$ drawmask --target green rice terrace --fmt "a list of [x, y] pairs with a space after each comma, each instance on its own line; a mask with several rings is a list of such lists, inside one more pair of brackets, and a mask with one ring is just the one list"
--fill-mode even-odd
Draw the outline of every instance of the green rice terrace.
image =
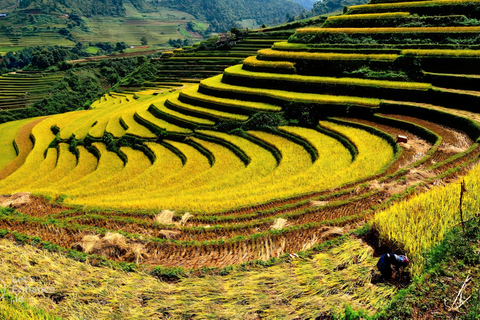
[[[168, 8], [157, 9], [153, 12], [139, 12], [129, 1], [121, 4], [125, 11], [121, 16], [104, 14], [83, 16], [74, 23], [67, 13], [71, 13], [70, 9], [62, 9], [63, 14], [56, 12], [49, 13], [47, 9], [44, 13], [41, 9], [13, 9], [13, 4], [7, 19], [0, 20], [0, 54], [12, 51], [17, 51], [26, 47], [43, 46], [57, 46], [74, 47], [76, 43], [118, 42], [123, 41], [132, 46], [141, 46], [141, 38], [144, 37], [148, 40], [151, 50], [166, 46], [169, 39], [174, 38], [188, 39], [194, 41], [202, 40], [203, 36], [196, 32], [188, 31], [187, 22], [194, 23], [204, 32], [209, 25], [203, 20], [198, 20], [188, 13]], [[61, 33], [62, 28], [68, 28], [68, 33]], [[107, 5], [103, 0], [103, 5]], [[40, 3], [35, 3], [41, 7]]]
[[18, 71], [0, 76], [0, 110], [9, 110], [21, 108], [24, 108], [45, 97], [48, 90], [57, 82], [61, 80], [62, 76], [53, 74], [44, 74], [40, 72], [32, 72], [18, 70]]
[[[9, 302], [0, 304], [0, 311], [40, 317], [91, 318], [257, 319], [410, 318], [420, 319], [453, 318], [478, 319], [480, 312], [478, 217], [480, 185], [478, 161], [480, 154], [480, 0], [445, 0], [403, 1], [373, 0], [367, 4], [349, 7], [345, 14], [322, 19], [322, 25], [291, 30], [292, 26], [254, 31], [232, 49], [221, 53], [185, 48], [146, 63], [123, 84], [123, 91], [107, 93], [85, 110], [0, 124], [0, 204], [11, 208], [0, 209], [2, 252], [11, 267], [0, 265], [0, 271], [7, 277], [35, 276], [36, 286], [53, 286], [56, 293], [28, 293], [20, 309]], [[378, 257], [387, 251], [407, 255], [412, 262], [401, 281], [390, 283], [374, 282]], [[469, 252], [451, 269], [434, 273], [432, 266], [444, 248]], [[16, 87], [12, 81], [41, 88], [43, 83], [11, 75], [0, 78], [0, 93]], [[463, 243], [458, 227], [464, 222], [471, 219], [462, 235], [476, 240], [467, 245]], [[466, 187], [460, 219], [459, 200], [462, 179]], [[147, 83], [135, 83], [135, 76], [150, 73]], [[418, 300], [410, 301], [407, 294], [420, 294]], [[21, 251], [7, 238], [23, 245]], [[432, 283], [442, 275], [443, 285]], [[417, 284], [426, 280], [426, 289]]]
[[[168, 86], [172, 87], [184, 83], [198, 83], [203, 79], [216, 75], [222, 74], [225, 68], [242, 63], [245, 58], [255, 56], [258, 50], [271, 48], [274, 43], [286, 40], [295, 33], [297, 26], [321, 26], [326, 20], [328, 16], [320, 16], [310, 19], [306, 19], [291, 23], [287, 23], [277, 26], [250, 31], [246, 34], [238, 34], [225, 40], [214, 38], [182, 48], [164, 52], [161, 57], [152, 59], [150, 64], [146, 65], [130, 78], [123, 81], [121, 88], [128, 90], [148, 89], [152, 87], [164, 88]], [[140, 81], [137, 79], [140, 75], [144, 78]]]
[[[191, 46], [164, 52], [160, 58], [152, 58], [150, 64], [146, 65], [129, 79], [122, 83], [122, 89], [130, 90], [147, 89], [153, 87], [163, 88], [167, 85], [171, 86], [184, 83], [198, 83], [203, 79], [222, 74], [224, 69], [231, 66], [242, 63], [245, 58], [256, 55], [257, 50], [268, 49], [276, 42], [281, 41], [286, 41], [295, 31], [283, 31], [281, 32], [251, 32], [244, 36], [231, 40], [234, 44], [229, 49], [219, 50], [212, 49], [208, 47], [208, 41], [195, 44]], [[141, 74], [148, 81], [138, 81], [137, 78]], [[217, 41], [215, 37], [211, 40]]]

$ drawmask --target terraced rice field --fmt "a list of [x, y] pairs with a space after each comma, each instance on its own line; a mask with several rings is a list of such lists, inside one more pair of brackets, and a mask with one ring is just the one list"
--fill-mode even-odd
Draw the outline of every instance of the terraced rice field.
[[183, 50], [176, 50], [169, 53], [165, 53], [161, 58], [152, 59], [156, 73], [156, 78], [148, 82], [149, 85], [155, 85], [160, 87], [165, 85], [179, 83], [198, 83], [203, 79], [222, 74], [224, 69], [242, 62], [246, 58], [250, 56], [255, 55], [258, 50], [270, 48], [275, 42], [287, 40], [289, 33], [275, 39], [260, 37], [255, 33], [251, 33], [244, 38], [240, 40], [229, 50], [219, 50], [215, 51], [209, 50], [194, 50], [186, 48]]
[[6, 110], [24, 108], [43, 98], [48, 90], [58, 81], [63, 77], [60, 75], [50, 75], [34, 72], [26, 72], [18, 71], [14, 73], [5, 74], [0, 77], [0, 110]]
[[[331, 118], [318, 122], [317, 127], [280, 126], [276, 129], [249, 130], [235, 134], [218, 131], [216, 127], [226, 120], [246, 124], [256, 112], [281, 112], [281, 101], [302, 92], [270, 90], [256, 91], [247, 90], [229, 91], [230, 97], [234, 92], [244, 100], [217, 97], [215, 87], [203, 90], [203, 83], [209, 84], [210, 79], [181, 92], [135, 99], [130, 95], [107, 95], [92, 105], [92, 110], [73, 112], [45, 119], [33, 128], [32, 134], [36, 143], [22, 167], [0, 182], [0, 193], [31, 192], [56, 197], [68, 195], [64, 205], [82, 205], [86, 208], [69, 214], [40, 216], [33, 221], [10, 217], [5, 226], [32, 235], [41, 232], [48, 238], [55, 238], [58, 231], [31, 227], [46, 219], [62, 221], [62, 236], [55, 241], [72, 245], [78, 242], [88, 233], [123, 232], [132, 243], [141, 235], [148, 257], [143, 263], [193, 268], [223, 266], [250, 260], [265, 259], [311, 247], [332, 227], [363, 219], [389, 204], [389, 199], [417, 184], [437, 184], [451, 180], [466, 170], [478, 156], [477, 141], [480, 129], [473, 121], [431, 109], [427, 111], [453, 126], [458, 121], [458, 125], [451, 127], [431, 122], [407, 102], [401, 110], [393, 101], [376, 100], [378, 105], [366, 106], [360, 103], [357, 108], [376, 115], [358, 118]], [[423, 148], [403, 151], [392, 138], [398, 134], [406, 135]], [[88, 208], [100, 207], [123, 211], [135, 209], [130, 214], [88, 213]], [[157, 210], [175, 209], [176, 213], [166, 222], [155, 222]], [[271, 228], [280, 217], [289, 224], [279, 232]], [[310, 102], [317, 100], [319, 104], [329, 103], [323, 95], [310, 93]], [[179, 222], [187, 210], [192, 215], [180, 229], [172, 223]], [[466, 122], [473, 128], [468, 133], [461, 130]], [[334, 103], [335, 107], [342, 108], [340, 96]], [[205, 106], [206, 97], [217, 104]], [[262, 101], [267, 92], [270, 103], [254, 101]], [[384, 82], [387, 87], [395, 87], [395, 83]], [[171, 259], [180, 254], [183, 259]], [[54, 126], [59, 133], [51, 132]]]
[[88, 17], [83, 17], [84, 26], [71, 29], [75, 42], [67, 39], [57, 32], [66, 25], [69, 19], [63, 16], [44, 14], [33, 24], [29, 30], [19, 23], [13, 25], [16, 33], [7, 33], [0, 30], [0, 48], [5, 48], [5, 52], [20, 50], [25, 47], [42, 46], [59, 46], [74, 47], [77, 42], [114, 42], [125, 42], [130, 46], [141, 46], [141, 37], [146, 37], [150, 47], [168, 47], [168, 40], [181, 38], [182, 40], [188, 38], [194, 41], [204, 39], [193, 36], [184, 30], [188, 22], [193, 21], [198, 23], [202, 21], [185, 12], [178, 11], [163, 7], [159, 8], [155, 12], [141, 13], [128, 1], [122, 4], [126, 10], [125, 17], [94, 16]]
[[[24, 36], [6, 35], [2, 32], [0, 35], [0, 48], [4, 48], [5, 52], [21, 50], [26, 47], [41, 46], [49, 45], [52, 46], [63, 46], [72, 47], [76, 44], [69, 40], [64, 38], [57, 32], [53, 32], [44, 28], [43, 28], [38, 31], [34, 33], [25, 35]], [[59, 25], [59, 28], [63, 27], [63, 25]]]
[[[58, 199], [62, 206], [42, 203], [44, 209], [19, 208], [19, 212], [0, 216], [0, 229], [46, 240], [56, 245], [89, 254], [96, 253], [116, 262], [141, 264], [153, 268], [181, 268], [188, 271], [223, 268], [283, 257], [287, 254], [311, 249], [330, 239], [336, 238], [373, 217], [382, 238], [394, 241], [413, 259], [412, 274], [419, 274], [423, 262], [422, 253], [441, 239], [446, 230], [459, 222], [454, 216], [457, 180], [465, 176], [471, 194], [465, 203], [470, 217], [478, 206], [475, 196], [479, 193], [476, 164], [480, 155], [480, 92], [477, 85], [480, 74], [477, 45], [464, 42], [456, 49], [448, 45], [452, 38], [464, 41], [477, 26], [438, 28], [432, 26], [422, 29], [433, 41], [429, 44], [402, 41], [416, 29], [354, 28], [358, 20], [370, 20], [378, 5], [370, 4], [360, 8], [350, 8], [351, 18], [341, 18], [349, 27], [301, 29], [287, 42], [277, 43], [270, 48], [258, 39], [263, 48], [240, 65], [230, 66], [222, 73], [180, 90], [156, 95], [109, 93], [94, 103], [90, 110], [51, 116], [29, 127], [29, 121], [1, 125], [6, 160], [16, 161], [14, 149], [8, 142], [28, 143], [22, 128], [29, 128], [35, 144], [22, 164], [0, 180], [0, 193], [29, 192]], [[334, 258], [325, 253], [306, 263], [301, 262], [294, 267], [295, 281], [326, 294], [335, 286], [309, 275], [328, 268], [322, 264]], [[366, 275], [354, 300], [355, 308], [379, 309], [390, 295], [390, 289], [370, 284]], [[193, 60], [186, 52], [177, 51], [173, 57], [156, 62], [173, 74], [183, 58]], [[370, 257], [359, 245], [344, 257], [361, 256], [367, 267], [354, 265], [350, 268], [372, 268]], [[339, 42], [337, 36], [346, 32], [376, 41], [359, 43]], [[94, 249], [95, 243], [107, 243], [117, 236], [124, 245], [110, 244], [109, 250]], [[392, 10], [381, 19], [406, 19], [405, 11]], [[462, 9], [464, 2], [434, 1], [436, 6], [444, 5]], [[415, 2], [394, 2], [385, 7], [415, 8]], [[405, 74], [408, 80], [391, 79], [393, 72]], [[303, 315], [307, 312], [297, 306], [292, 314]], [[359, 271], [350, 270], [341, 275], [344, 279]], [[396, 142], [397, 136], [407, 136], [408, 142]], [[342, 306], [349, 297], [336, 297]], [[278, 266], [270, 268], [283, 275]], [[361, 73], [367, 66], [372, 73]]]

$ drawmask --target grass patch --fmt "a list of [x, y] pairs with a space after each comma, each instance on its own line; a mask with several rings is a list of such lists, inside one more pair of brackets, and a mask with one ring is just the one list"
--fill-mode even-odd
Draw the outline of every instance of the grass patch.
[[99, 48], [95, 46], [90, 46], [92, 47], [88, 47], [86, 50], [86, 52], [93, 54], [97, 54], [97, 52], [98, 52], [100, 48]]

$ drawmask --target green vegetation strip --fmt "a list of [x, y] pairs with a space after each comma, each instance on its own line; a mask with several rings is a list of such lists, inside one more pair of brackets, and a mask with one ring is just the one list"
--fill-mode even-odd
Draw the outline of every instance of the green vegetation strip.
[[301, 29], [297, 29], [297, 33], [302, 34], [334, 33], [349, 34], [353, 34], [358, 33], [363, 34], [386, 33], [430, 33], [446, 34], [451, 33], [470, 33], [474, 34], [480, 32], [480, 26], [476, 27], [411, 27], [407, 28], [395, 27], [373, 28], [317, 28]]
[[225, 147], [234, 153], [245, 165], [246, 166], [248, 166], [251, 161], [251, 160], [246, 153], [234, 144], [221, 138], [206, 134], [203, 131], [199, 130], [195, 132], [194, 136], [200, 139], [211, 142], [216, 143]]
[[351, 61], [355, 60], [368, 61], [388, 61], [392, 62], [398, 58], [398, 55], [394, 54], [367, 54], [345, 53], [320, 53], [289, 51], [280, 51], [269, 49], [264, 49], [258, 51], [258, 59], [263, 60], [271, 60], [275, 61], [280, 60], [295, 60], [293, 61], [302, 60], [342, 60]]
[[346, 137], [342, 135], [342, 134], [331, 129], [324, 128], [319, 125], [316, 128], [316, 130], [323, 134], [324, 134], [333, 138], [340, 142], [344, 147], [348, 150], [352, 157], [352, 162], [355, 160], [358, 155], [358, 150], [354, 143]]
[[291, 141], [302, 146], [309, 154], [313, 163], [314, 162], [318, 159], [318, 150], [307, 140], [299, 135], [289, 132], [282, 130], [282, 128], [278, 129], [274, 128], [276, 129], [264, 129], [264, 131], [277, 135], [278, 135]]
[[433, 50], [421, 49], [406, 49], [401, 51], [401, 55], [414, 56], [418, 56], [422, 57], [422, 56], [445, 57], [457, 57], [461, 58], [465, 57], [468, 58], [473, 57], [477, 58], [480, 57], [480, 50], [453, 50], [437, 49]]
[[224, 98], [219, 97], [211, 95], [202, 94], [202, 93], [198, 91], [198, 86], [193, 86], [193, 87], [185, 89], [181, 91], [179, 97], [182, 101], [186, 98], [188, 103], [195, 104], [205, 107], [209, 106], [211, 108], [220, 108], [224, 110], [236, 110], [234, 112], [241, 113], [235, 109], [254, 112], [257, 111], [268, 111], [272, 112], [281, 111], [281, 107], [274, 105], [265, 103], [246, 101]]
[[394, 1], [391, 3], [381, 3], [360, 5], [350, 6], [348, 12], [353, 14], [358, 13], [373, 11], [380, 9], [393, 9], [412, 8], [433, 7], [452, 6], [459, 5], [457, 6], [468, 5], [476, 5], [480, 4], [480, 0], [432, 0], [428, 1], [412, 1], [398, 2]]
[[246, 121], [249, 117], [245, 115], [236, 114], [232, 113], [224, 112], [213, 109], [201, 107], [182, 102], [183, 101], [178, 100], [178, 96], [166, 99], [166, 104], [170, 109], [175, 110], [182, 113], [193, 116], [199, 116], [207, 118], [214, 121], [220, 119], [232, 120], [237, 121]]
[[186, 138], [185, 143], [193, 147], [208, 159], [208, 161], [211, 167], [214, 165], [215, 161], [215, 157], [212, 152], [211, 152], [199, 143], [191, 139], [191, 137], [187, 139]]
[[232, 132], [232, 133], [249, 141], [253, 143], [258, 145], [272, 154], [275, 159], [277, 163], [277, 167], [279, 165], [282, 159], [282, 155], [278, 148], [271, 144], [251, 135], [246, 132], [242, 130], [236, 130]]
[[187, 127], [185, 128], [193, 129], [199, 126], [212, 126], [216, 123], [207, 119], [189, 116], [175, 111], [167, 108], [161, 105], [157, 106], [153, 104], [148, 108], [149, 112], [156, 117], [180, 127]]
[[[268, 100], [278, 101], [278, 103], [283, 102], [309, 103], [337, 105], [355, 105], [373, 108], [377, 108], [381, 100], [373, 98], [365, 98], [346, 96], [339, 96], [304, 93], [294, 92], [282, 90], [265, 89], [231, 85], [222, 83], [222, 75], [221, 75], [210, 78], [201, 81], [199, 90], [203, 93], [202, 89], [206, 89], [206, 91], [222, 92], [226, 95], [238, 94], [240, 96], [257, 96], [260, 100], [263, 96]], [[246, 81], [248, 81], [248, 77], [245, 77]], [[277, 74], [272, 75], [277, 76]]]
[[177, 148], [171, 144], [166, 140], [165, 140], [160, 143], [160, 144], [172, 152], [178, 157], [179, 157], [182, 163], [182, 165], [185, 165], [187, 161], [187, 158], [185, 154], [183, 153]]
[[238, 65], [227, 68], [223, 74], [244, 78], [246, 83], [248, 83], [248, 78], [263, 80], [273, 80], [297, 83], [314, 84], [337, 85], [342, 85], [379, 88], [413, 90], [426, 91], [432, 88], [432, 85], [428, 83], [392, 81], [351, 78], [345, 78], [323, 77], [315, 76], [293, 75], [288, 75], [269, 73], [252, 72], [241, 69], [241, 65]]
[[401, 155], [404, 150], [396, 143], [395, 138], [391, 135], [384, 132], [374, 127], [352, 121], [342, 120], [334, 118], [329, 118], [328, 120], [334, 123], [364, 130], [385, 140], [392, 148], [394, 152], [394, 156], [392, 160], [383, 167], [380, 171], [380, 173], [384, 173]]
[[242, 69], [253, 71], [255, 70], [259, 71], [272, 72], [272, 70], [283, 73], [295, 73], [295, 64], [291, 62], [281, 61], [273, 61], [259, 60], [255, 55], [244, 60]]
[[363, 14], [355, 14], [345, 15], [331, 16], [327, 18], [326, 24], [339, 20], [343, 20], [372, 19], [388, 19], [403, 18], [408, 16], [411, 14], [408, 12], [394, 12], [390, 13], [385, 13]]

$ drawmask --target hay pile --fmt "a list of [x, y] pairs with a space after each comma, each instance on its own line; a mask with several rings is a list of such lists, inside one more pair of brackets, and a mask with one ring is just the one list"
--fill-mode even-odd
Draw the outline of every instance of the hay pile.
[[10, 196], [8, 195], [0, 195], [0, 207], [3, 207], [18, 208], [23, 205], [29, 203], [31, 199], [31, 197], [30, 193], [17, 193]]
[[82, 249], [80, 250], [88, 254], [96, 254], [105, 256], [111, 259], [133, 262], [134, 261], [138, 264], [148, 257], [144, 245], [139, 243], [128, 243], [127, 239], [122, 234], [109, 232], [102, 238], [98, 235], [85, 235], [77, 245]]
[[154, 222], [165, 225], [168, 225], [173, 224], [174, 211], [166, 210], [162, 210], [160, 213], [154, 216]]

